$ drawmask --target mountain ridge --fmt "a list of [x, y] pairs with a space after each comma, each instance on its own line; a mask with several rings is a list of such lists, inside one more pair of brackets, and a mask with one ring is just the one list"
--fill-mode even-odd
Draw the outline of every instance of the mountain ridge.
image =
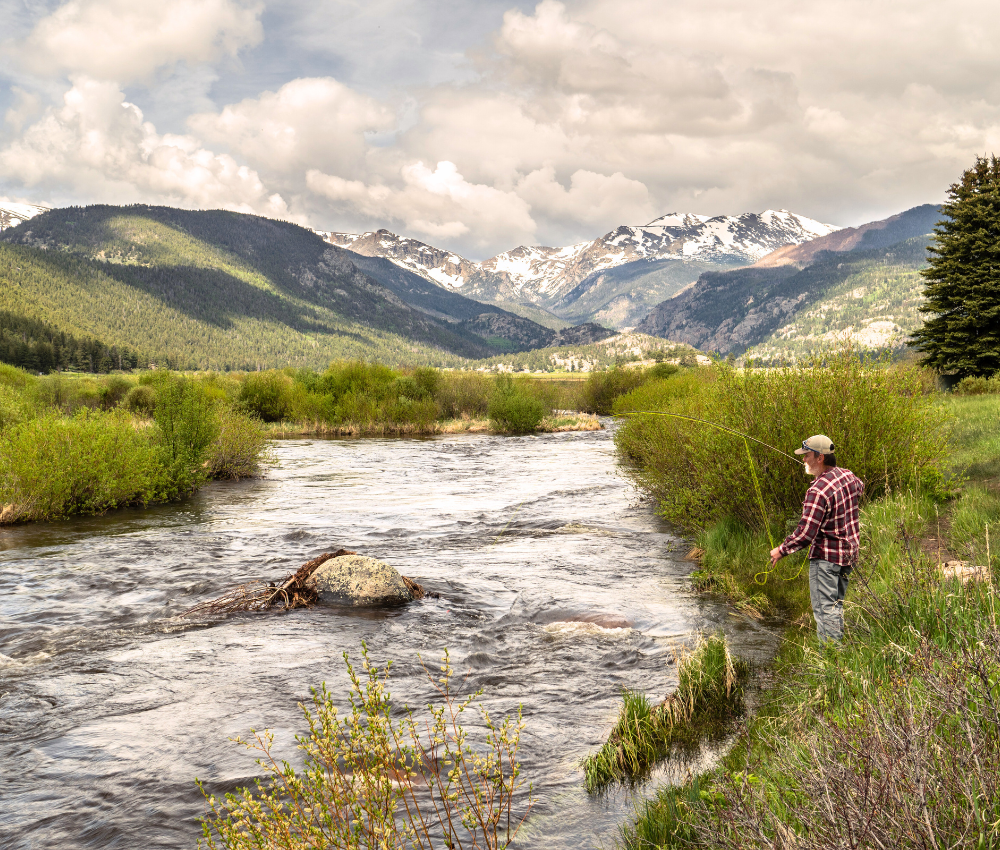
[[[714, 217], [672, 212], [642, 226], [622, 225], [594, 240], [563, 247], [521, 246], [476, 263], [459, 255], [384, 229], [357, 234], [317, 231], [327, 242], [363, 255], [383, 257], [440, 286], [452, 288], [480, 301], [497, 304], [508, 302], [541, 309], [572, 322], [611, 318], [618, 327], [637, 319], [662, 298], [693, 282], [709, 266], [744, 266], [756, 262], [780, 246], [833, 233], [838, 228], [783, 210]], [[623, 273], [612, 270], [631, 267]], [[679, 264], [667, 269], [667, 263]]]
[[941, 208], [929, 204], [791, 248], [782, 248], [752, 266], [726, 272], [706, 272], [686, 291], [655, 306], [635, 330], [724, 354], [742, 354], [780, 362], [788, 356], [799, 356], [845, 340], [867, 348], [899, 348], [909, 332], [920, 323], [917, 309], [922, 298], [922, 280], [918, 272], [926, 263], [926, 247]]

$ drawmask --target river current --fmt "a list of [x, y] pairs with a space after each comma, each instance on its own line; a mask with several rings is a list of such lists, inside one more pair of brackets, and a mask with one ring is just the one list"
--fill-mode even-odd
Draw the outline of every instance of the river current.
[[[422, 705], [429, 692], [416, 655], [436, 662], [446, 646], [465, 688], [484, 688], [484, 703], [499, 714], [523, 705], [522, 769], [535, 786], [538, 801], [518, 845], [542, 848], [608, 847], [635, 800], [629, 793], [590, 799], [583, 790], [580, 759], [601, 744], [613, 722], [623, 686], [663, 698], [677, 685], [673, 654], [703, 630], [725, 629], [743, 651], [766, 652], [771, 634], [686, 590], [685, 548], [617, 471], [610, 430], [521, 437], [458, 435], [428, 439], [289, 440], [276, 443], [277, 465], [261, 480], [213, 484], [181, 504], [0, 530], [0, 846], [7, 848], [194, 848], [205, 806], [194, 777], [216, 792], [250, 781], [259, 771], [250, 755], [227, 739], [266, 727], [277, 735], [276, 753], [296, 762], [292, 737], [305, 729], [299, 705], [321, 681], [347, 702], [342, 652], [356, 656], [364, 640], [374, 662], [393, 661], [393, 699]], [[385, 560], [438, 595], [392, 611], [320, 607], [283, 614], [238, 615], [214, 622], [177, 619], [176, 613], [250, 579], [279, 579], [316, 555], [342, 547]]]

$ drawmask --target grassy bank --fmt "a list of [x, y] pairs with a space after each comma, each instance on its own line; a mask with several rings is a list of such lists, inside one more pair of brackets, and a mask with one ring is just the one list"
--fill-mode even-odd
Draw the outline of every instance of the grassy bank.
[[[901, 464], [888, 451], [881, 467], [867, 472], [868, 497], [862, 507], [862, 548], [845, 604], [846, 638], [839, 647], [817, 645], [809, 607], [807, 580], [798, 563], [782, 561], [775, 573], [764, 574], [770, 540], [785, 533], [778, 521], [763, 521], [753, 488], [743, 488], [743, 512], [702, 510], [697, 536], [699, 565], [693, 576], [697, 587], [721, 592], [750, 614], [774, 614], [787, 624], [772, 686], [760, 696], [760, 710], [739, 731], [736, 744], [713, 771], [692, 778], [683, 786], [662, 788], [621, 831], [624, 847], [994, 847], [1000, 845], [1000, 633], [997, 628], [996, 561], [988, 533], [1000, 517], [1000, 446], [994, 430], [1000, 399], [989, 396], [959, 398], [928, 393], [922, 376], [881, 367], [879, 371], [841, 372], [836, 383], [839, 418], [793, 420], [795, 435], [779, 436], [775, 444], [790, 450], [808, 433], [826, 432], [849, 449], [838, 458], [845, 467], [864, 468], [865, 453], [851, 457], [850, 444], [879, 433], [878, 417], [885, 415]], [[776, 383], [760, 382], [771, 389], [771, 410], [789, 411], [782, 389], [794, 394], [795, 372]], [[766, 506], [777, 513], [781, 491], [765, 476], [761, 481]], [[619, 444], [626, 459], [637, 466], [644, 461], [634, 450], [637, 428]], [[768, 405], [752, 405], [760, 385], [747, 395], [758, 422], [768, 425]], [[806, 370], [798, 374], [807, 395], [825, 376]], [[797, 480], [800, 499], [807, 480], [790, 466], [781, 473]], [[673, 393], [692, 406], [698, 387]], [[868, 407], [858, 387], [868, 387], [877, 401]], [[691, 501], [666, 504], [667, 515], [682, 504], [689, 518]], [[647, 469], [635, 473], [653, 486], [659, 480]], [[705, 411], [714, 412], [711, 392], [700, 396]], [[834, 424], [844, 426], [843, 437], [833, 436]]]
[[0, 366], [0, 524], [53, 519], [73, 514], [93, 514], [128, 505], [144, 505], [184, 497], [212, 478], [238, 478], [257, 475], [267, 458], [267, 440], [258, 420], [228, 403], [207, 383], [164, 372], [151, 373], [134, 382], [118, 376], [96, 378], [36, 377], [14, 367]]
[[645, 379], [638, 371], [626, 388], [616, 377], [616, 371], [595, 375], [586, 380], [531, 377], [418, 368], [400, 369], [354, 361], [336, 362], [322, 372], [293, 369], [246, 373], [205, 372], [181, 374], [158, 370], [129, 374], [97, 375], [58, 373], [40, 377], [10, 366], [0, 366], [0, 524], [102, 512], [127, 505], [144, 505], [184, 497], [212, 478], [237, 478], [258, 475], [266, 459], [268, 438], [305, 435], [388, 436], [489, 432], [514, 434], [600, 429], [593, 413], [595, 392], [605, 400]]

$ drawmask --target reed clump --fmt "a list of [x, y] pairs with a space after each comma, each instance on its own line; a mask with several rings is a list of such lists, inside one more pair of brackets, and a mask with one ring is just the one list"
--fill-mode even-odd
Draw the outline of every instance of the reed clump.
[[744, 712], [744, 686], [750, 672], [749, 661], [732, 657], [724, 634], [700, 638], [694, 649], [682, 657], [678, 666], [678, 689], [663, 702], [654, 706], [645, 694], [625, 689], [618, 718], [606, 742], [598, 752], [587, 757], [583, 763], [586, 788], [592, 793], [601, 791], [613, 782], [633, 783], [645, 779], [656, 764], [668, 755], [673, 747], [691, 748], [708, 735], [720, 732], [727, 721]]
[[[453, 671], [446, 651], [440, 673], [424, 670], [437, 698], [421, 719], [410, 707], [394, 705], [388, 688], [391, 663], [380, 669], [371, 662], [364, 644], [360, 672], [344, 656], [350, 682], [349, 710], [341, 714], [325, 684], [313, 692], [312, 707], [302, 706], [309, 732], [296, 739], [305, 764], [297, 770], [274, 755], [271, 732], [252, 732], [250, 741], [236, 740], [259, 755], [257, 762], [266, 775], [253, 786], [217, 797], [199, 781], [210, 812], [202, 821], [204, 844], [208, 849], [247, 850], [263, 847], [302, 848], [356, 847], [387, 848], [407, 847], [498, 850], [511, 845], [533, 802], [517, 761], [523, 723], [520, 710], [497, 722], [482, 703], [480, 691], [462, 698], [452, 690]], [[464, 712], [475, 712], [484, 732], [479, 740], [461, 725]]]

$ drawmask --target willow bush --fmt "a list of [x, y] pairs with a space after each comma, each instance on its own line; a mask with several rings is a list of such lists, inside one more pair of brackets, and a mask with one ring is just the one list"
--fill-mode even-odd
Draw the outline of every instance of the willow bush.
[[739, 431], [791, 454], [808, 435], [826, 433], [835, 444], [838, 461], [864, 480], [868, 500], [892, 491], [941, 489], [949, 442], [949, 415], [923, 392], [923, 383], [917, 371], [885, 367], [883, 363], [864, 362], [852, 352], [846, 351], [801, 369], [739, 370], [723, 363], [648, 383], [617, 400], [614, 410], [627, 420], [616, 436], [616, 447], [628, 473], [637, 484], [658, 499], [662, 516], [688, 530], [702, 529], [729, 516], [753, 530], [771, 525], [783, 532], [785, 521], [798, 515], [806, 482], [801, 466], [769, 448], [699, 422], [665, 416], [647, 415], [643, 411], [674, 413], [705, 420]]
[[[236, 740], [257, 754], [265, 775], [253, 788], [243, 788], [217, 799], [199, 782], [210, 812], [202, 821], [205, 846], [213, 850], [360, 848], [391, 850], [398, 848], [502, 850], [511, 844], [532, 805], [530, 786], [526, 792], [517, 757], [523, 721], [519, 710], [497, 723], [480, 701], [481, 691], [460, 699], [451, 688], [453, 672], [446, 651], [440, 675], [425, 670], [439, 702], [428, 706], [429, 717], [419, 720], [409, 707], [394, 705], [388, 687], [391, 663], [381, 670], [371, 663], [363, 643], [361, 672], [356, 671], [344, 652], [351, 687], [349, 711], [341, 714], [325, 685], [314, 691], [311, 709], [303, 706], [308, 733], [296, 739], [305, 761], [300, 771], [272, 755], [273, 737], [269, 732], [254, 733], [251, 741]], [[461, 724], [466, 712], [479, 716], [485, 735], [475, 741]]]
[[138, 429], [130, 416], [121, 410], [109, 413], [82, 411], [71, 418], [49, 413], [0, 431], [0, 521], [7, 522], [53, 519], [77, 513], [100, 513], [120, 506], [156, 500], [172, 487], [164, 465], [162, 448], [149, 429]]

